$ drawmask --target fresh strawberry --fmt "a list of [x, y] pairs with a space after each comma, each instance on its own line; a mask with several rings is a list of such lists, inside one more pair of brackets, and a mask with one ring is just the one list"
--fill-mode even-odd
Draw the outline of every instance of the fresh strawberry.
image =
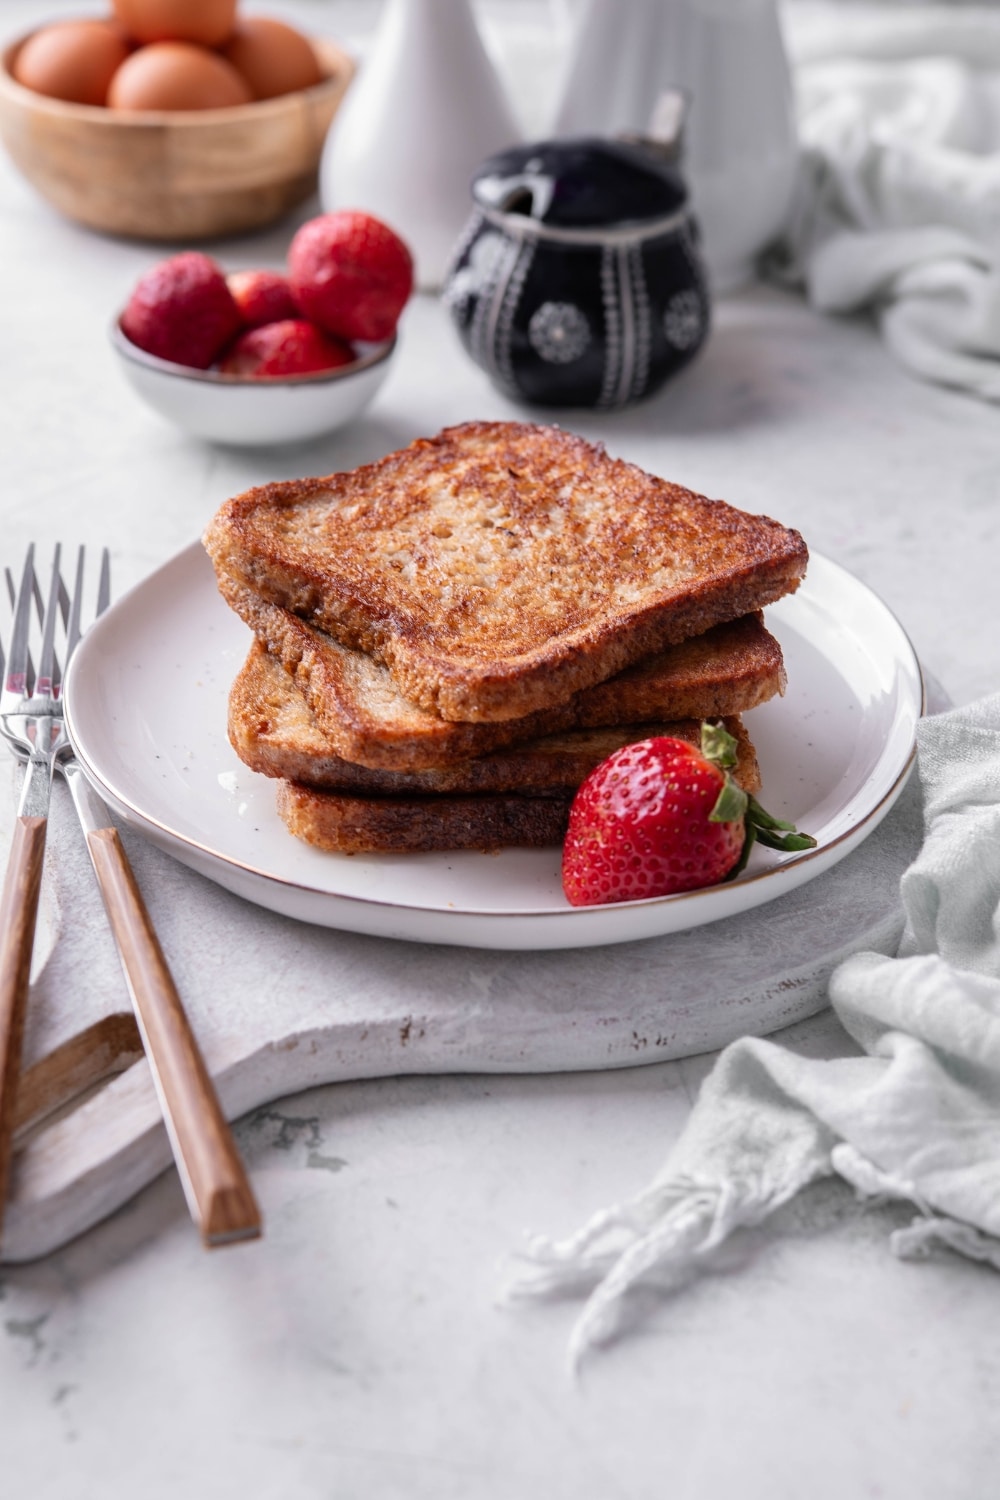
[[266, 379], [308, 374], [334, 369], [353, 362], [356, 356], [351, 348], [340, 340], [332, 339], [307, 321], [300, 319], [286, 319], [244, 332], [225, 354], [219, 366], [223, 373]]
[[229, 289], [239, 309], [245, 326], [251, 328], [299, 316], [287, 277], [277, 272], [265, 270], [246, 270], [228, 274], [226, 278]]
[[702, 725], [701, 753], [686, 741], [669, 737], [650, 738], [621, 748], [590, 773], [573, 800], [563, 855], [562, 876], [566, 897], [573, 906], [601, 904], [674, 894], [715, 884], [742, 869], [754, 839], [785, 852], [814, 846], [815, 840], [768, 814], [736, 784], [729, 772], [736, 762], [736, 742], [721, 725]]
[[242, 326], [242, 318], [220, 268], [211, 258], [199, 252], [188, 251], [156, 264], [139, 279], [121, 319], [121, 329], [132, 343], [157, 357], [193, 368], [207, 369]]
[[413, 288], [413, 262], [408, 248], [395, 232], [380, 220], [362, 211], [341, 211], [320, 216], [304, 224], [294, 236], [287, 255], [292, 292], [302, 313], [329, 333], [351, 341], [381, 341], [390, 337]]

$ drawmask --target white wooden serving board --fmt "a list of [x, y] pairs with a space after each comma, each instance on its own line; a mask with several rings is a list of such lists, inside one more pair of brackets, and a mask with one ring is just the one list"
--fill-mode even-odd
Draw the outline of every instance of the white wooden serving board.
[[[828, 974], [840, 959], [860, 949], [893, 952], [901, 926], [898, 879], [919, 848], [922, 816], [914, 778], [889, 816], [860, 848], [824, 876], [775, 902], [730, 921], [647, 941], [579, 951], [516, 953], [411, 944], [309, 926], [249, 905], [129, 833], [123, 836], [228, 1117], [233, 1119], [280, 1097], [321, 1083], [413, 1073], [532, 1072], [614, 1068], [672, 1059], [718, 1048], [741, 1034], [768, 1034], [823, 1008]], [[108, 1215], [171, 1164], [169, 1146], [92, 875], [65, 790], [56, 785], [24, 1060], [23, 1113], [2, 1245], [3, 1260], [26, 1261], [51, 1251]]]

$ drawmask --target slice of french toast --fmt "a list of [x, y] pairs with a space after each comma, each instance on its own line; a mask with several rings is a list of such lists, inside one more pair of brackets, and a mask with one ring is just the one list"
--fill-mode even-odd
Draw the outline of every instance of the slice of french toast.
[[[575, 788], [533, 788], [515, 792], [494, 791], [464, 794], [459, 790], [437, 795], [420, 792], [366, 795], [323, 789], [290, 780], [278, 782], [276, 802], [280, 817], [295, 836], [319, 848], [340, 853], [409, 853], [465, 849], [486, 851], [509, 847], [539, 847], [559, 845], [564, 839]], [[726, 727], [737, 740], [737, 764], [733, 774], [746, 791], [757, 791], [760, 780], [756, 754], [741, 720], [726, 719]], [[699, 745], [701, 725], [693, 720], [671, 724], [634, 727], [632, 734], [624, 731], [606, 751], [650, 733], [666, 733]], [[537, 757], [567, 755], [566, 749], [547, 749], [541, 740], [535, 748]], [[521, 752], [507, 752], [508, 757], [521, 756], [522, 770], [531, 751], [528, 746]], [[577, 769], [583, 771], [583, 758], [579, 759]]]
[[[255, 633], [258, 641], [232, 687], [229, 712], [230, 732], [245, 758], [281, 747], [281, 756], [301, 755], [300, 765], [333, 757], [374, 768], [410, 772], [468, 761], [498, 749], [559, 731], [656, 720], [713, 718], [745, 712], [784, 690], [785, 674], [780, 647], [756, 613], [711, 629], [706, 634], [668, 648], [606, 682], [584, 690], [565, 703], [520, 719], [467, 725], [446, 721], [405, 700], [386, 670], [366, 654], [346, 648], [286, 610], [223, 577], [219, 582], [223, 595]], [[317, 780], [294, 769], [277, 773], [304, 780]], [[313, 713], [309, 731], [305, 730], [305, 703]]]
[[455, 850], [493, 851], [510, 847], [543, 847], [559, 845], [565, 836], [573, 792], [551, 794], [430, 797], [360, 797], [326, 791], [283, 780], [277, 786], [276, 806], [280, 817], [294, 836], [324, 851], [347, 854], [372, 853], [424, 853]]
[[472, 421], [350, 472], [257, 487], [223, 504], [203, 538], [218, 574], [384, 664], [404, 698], [444, 720], [470, 724], [518, 719], [557, 705], [667, 646], [759, 609], [797, 588], [809, 558], [801, 536], [767, 517], [750, 515], [653, 476], [556, 426]]
[[[569, 730], [534, 738], [517, 746], [495, 750], [479, 757], [442, 766], [403, 771], [367, 767], [337, 756], [289, 674], [255, 642], [230, 694], [228, 728], [232, 747], [250, 769], [272, 777], [296, 781], [326, 790], [388, 795], [474, 793], [534, 793], [576, 789], [592, 769], [623, 744], [660, 734], [675, 734], [697, 743], [699, 719], [640, 721], [624, 725]], [[757, 790], [760, 775], [739, 717], [725, 720], [739, 745], [740, 780], [747, 790]]]

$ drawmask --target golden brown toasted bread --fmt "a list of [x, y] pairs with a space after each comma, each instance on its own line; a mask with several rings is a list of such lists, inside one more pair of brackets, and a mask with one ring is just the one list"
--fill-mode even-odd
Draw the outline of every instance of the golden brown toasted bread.
[[[613, 727], [578, 729], [544, 736], [470, 760], [410, 772], [370, 768], [338, 757], [290, 675], [255, 641], [229, 696], [229, 738], [238, 755], [251, 769], [271, 777], [287, 779], [333, 791], [399, 795], [520, 792], [529, 794], [577, 788], [590, 770], [623, 744], [656, 735], [677, 734], [697, 743], [698, 720], [652, 721]], [[740, 746], [740, 780], [747, 790], [757, 790], [760, 776], [739, 719], [731, 720]]]
[[446, 720], [469, 722], [513, 720], [560, 703], [661, 649], [768, 604], [796, 588], [806, 569], [807, 550], [799, 533], [663, 481], [554, 426], [480, 422], [454, 427], [353, 472], [256, 488], [223, 504], [204, 537], [217, 572], [384, 664], [405, 698]]
[[[424, 852], [464, 849], [492, 850], [507, 847], [557, 845], [563, 841], [575, 789], [506, 793], [427, 795], [353, 795], [305, 785], [294, 781], [280, 781], [277, 790], [277, 809], [290, 831], [302, 840], [330, 852]], [[726, 719], [726, 728], [737, 738], [737, 764], [733, 776], [750, 792], [759, 788], [759, 771], [755, 751], [740, 719]], [[646, 728], [700, 744], [700, 724], [691, 720]], [[647, 736], [637, 727], [635, 735], [618, 738], [618, 744]], [[521, 751], [522, 763], [530, 751]]]
[[[234, 687], [230, 707], [230, 731], [246, 747], [251, 736], [263, 751], [281, 741], [283, 754], [291, 752], [298, 735], [285, 683], [268, 661], [268, 654], [283, 662], [316, 717], [312, 736], [298, 738], [306, 758], [335, 756], [357, 764], [388, 770], [414, 771], [467, 761], [503, 747], [557, 731], [682, 718], [715, 718], [746, 711], [785, 689], [781, 648], [756, 614], [715, 627], [704, 635], [668, 648], [607, 682], [584, 690], [565, 703], [518, 720], [476, 724], [449, 723], [405, 700], [384, 668], [367, 655], [344, 647], [283, 609], [224, 578], [219, 581], [222, 594], [268, 648], [252, 652]], [[258, 722], [287, 726], [259, 735], [252, 727]], [[285, 772], [295, 779], [316, 780], [297, 771]]]

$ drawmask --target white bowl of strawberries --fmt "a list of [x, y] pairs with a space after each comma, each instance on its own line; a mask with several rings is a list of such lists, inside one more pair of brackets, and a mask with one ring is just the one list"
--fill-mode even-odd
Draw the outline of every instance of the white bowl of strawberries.
[[138, 395], [163, 417], [199, 437], [232, 445], [271, 445], [311, 439], [344, 427], [369, 404], [388, 372], [397, 343], [397, 322], [413, 288], [413, 269], [409, 249], [390, 227], [366, 213], [346, 211], [323, 215], [304, 224], [290, 243], [286, 271], [254, 270], [228, 273], [202, 252], [186, 251], [158, 263], [141, 277], [111, 331], [112, 343], [126, 378]]

